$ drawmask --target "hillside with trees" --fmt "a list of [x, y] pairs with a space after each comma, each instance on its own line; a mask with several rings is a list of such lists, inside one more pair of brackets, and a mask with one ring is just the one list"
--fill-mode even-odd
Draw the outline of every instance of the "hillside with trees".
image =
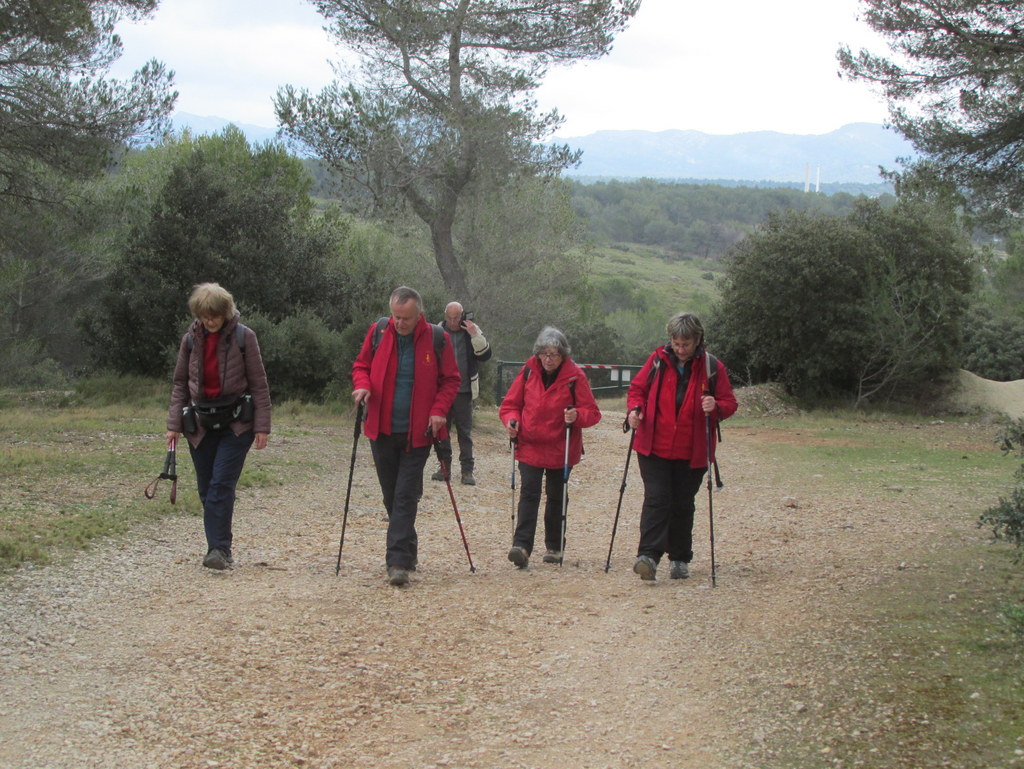
[[[404, 282], [422, 290], [432, 320], [452, 297], [472, 306], [502, 359], [524, 359], [539, 327], [551, 323], [567, 331], [579, 360], [636, 363], [662, 340], [665, 317], [684, 308], [701, 313], [743, 382], [782, 381], [795, 392], [824, 394], [858, 403], [920, 390], [962, 364], [981, 376], [1007, 379], [1024, 377], [1018, 339], [1024, 338], [1024, 249], [1019, 227], [1007, 226], [996, 236], [978, 229], [971, 209], [922, 164], [898, 180], [898, 195], [807, 192], [791, 187], [559, 178], [574, 157], [539, 141], [560, 119], [531, 114], [526, 100], [544, 67], [555, 59], [600, 56], [636, 5], [622, 2], [585, 21], [582, 37], [561, 37], [542, 25], [510, 30], [481, 17], [433, 17], [437, 35], [386, 40], [381, 16], [358, 33], [337, 31], [379, 65], [410, 51], [436, 57], [454, 26], [470, 30], [480, 45], [510, 46], [491, 74], [508, 75], [511, 91], [489, 91], [477, 80], [476, 43], [463, 60], [445, 60], [469, 90], [445, 91], [410, 72], [393, 81], [364, 80], [314, 96], [285, 88], [278, 96], [279, 112], [290, 140], [322, 155], [300, 160], [278, 143], [251, 143], [234, 127], [210, 136], [173, 133], [141, 150], [128, 149], [129, 137], [160, 126], [173, 102], [169, 77], [155, 61], [129, 84], [70, 87], [60, 67], [93, 66], [97, 75], [118, 51], [106, 16], [81, 29], [59, 15], [50, 27], [9, 26], [8, 49], [47, 50], [54, 81], [30, 81], [65, 96], [77, 115], [115, 101], [127, 105], [114, 122], [47, 136], [36, 124], [10, 125], [8, 137], [21, 131], [26, 140], [5, 150], [8, 183], [0, 202], [3, 220], [0, 280], [8, 320], [0, 337], [1, 385], [50, 388], [98, 372], [163, 377], [186, 320], [185, 297], [194, 282], [217, 279], [233, 290], [246, 319], [266, 341], [276, 398], [326, 399], [344, 392], [349, 361], [368, 323], [385, 312], [389, 288]], [[832, 346], [815, 365], [816, 386], [781, 368], [786, 351], [757, 340], [771, 319], [754, 309], [786, 313], [786, 324]], [[873, 371], [854, 371], [873, 350], [892, 351], [914, 344]], [[474, 135], [446, 123], [457, 104], [474, 113]], [[791, 299], [784, 306], [760, 304], [766, 286]], [[394, 140], [423, 151], [404, 160], [387, 149]], [[847, 343], [836, 324], [857, 330], [869, 350]], [[148, 13], [153, 3], [116, 3], [121, 13]], [[0, 77], [17, 86], [22, 70], [0, 68]], [[52, 155], [32, 153], [33, 146], [60, 149]], [[549, 46], [538, 55], [530, 35]]]

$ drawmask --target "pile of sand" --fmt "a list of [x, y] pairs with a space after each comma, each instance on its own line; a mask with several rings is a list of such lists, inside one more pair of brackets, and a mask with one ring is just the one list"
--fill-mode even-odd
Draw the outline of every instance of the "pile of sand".
[[950, 395], [951, 403], [956, 409], [966, 412], [981, 411], [994, 412], [1014, 418], [1024, 417], [1024, 380], [1001, 382], [985, 379], [965, 370], [961, 370]]

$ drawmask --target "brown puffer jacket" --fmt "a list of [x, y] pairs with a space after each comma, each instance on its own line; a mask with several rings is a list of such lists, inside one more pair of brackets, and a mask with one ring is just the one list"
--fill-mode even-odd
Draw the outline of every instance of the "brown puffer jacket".
[[[254, 408], [253, 422], [234, 421], [230, 426], [234, 433], [241, 434], [249, 430], [259, 433], [270, 433], [272, 407], [267, 379], [256, 335], [250, 328], [245, 329], [245, 353], [240, 352], [236, 339], [236, 328], [239, 322], [237, 310], [235, 316], [226, 322], [221, 330], [218, 357], [223, 396], [252, 394]], [[200, 320], [196, 319], [182, 338], [172, 380], [172, 390], [167, 422], [167, 430], [182, 432], [182, 408], [189, 404], [201, 399], [203, 352], [207, 335]], [[192, 446], [198, 446], [207, 431], [200, 425], [195, 433], [186, 436]], [[188, 350], [188, 338], [192, 336], [192, 350]]]

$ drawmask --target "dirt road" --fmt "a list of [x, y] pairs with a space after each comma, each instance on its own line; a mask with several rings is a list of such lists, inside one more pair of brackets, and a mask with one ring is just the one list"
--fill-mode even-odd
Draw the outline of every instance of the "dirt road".
[[[931, 568], [922, 552], [982, 538], [963, 509], [973, 491], [967, 484], [895, 492], [877, 478], [843, 489], [827, 481], [827, 463], [817, 484], [795, 484], [758, 428], [729, 430], [721, 454], [727, 487], [715, 496], [718, 581], [710, 587], [706, 493], [698, 497], [697, 553], [689, 580], [641, 583], [633, 572], [641, 483], [632, 464], [610, 572], [603, 569], [625, 459], [622, 413], [611, 413], [586, 435], [587, 455], [571, 478], [568, 546], [563, 567], [534, 563], [521, 573], [505, 560], [511, 532], [510, 457], [492, 412], [479, 416], [477, 487], [454, 487], [477, 572], [471, 574], [445, 486], [427, 481], [419, 523], [421, 568], [403, 590], [386, 585], [383, 563], [384, 522], [365, 438], [360, 448], [341, 573], [334, 570], [349, 455], [324, 456], [324, 437], [314, 427], [288, 439], [276, 435], [270, 451], [291, 452], [297, 460], [284, 485], [241, 491], [236, 526], [236, 568], [220, 574], [201, 568], [202, 526], [197, 518], [172, 518], [140, 530], [131, 541], [102, 545], [58, 567], [25, 569], [0, 584], [0, 765], [8, 769], [338, 767], [503, 767], [762, 768], [773, 764], [780, 740], [805, 746], [808, 766], [855, 765], [838, 761], [833, 736], [857, 732], [865, 749], [894, 716], [883, 708], [839, 716], [836, 704], [857, 687], [874, 651], [862, 597], [896, 589], [914, 570]], [[991, 450], [988, 431], [965, 432], [936, 426], [936, 440], [961, 440], [973, 450]]]

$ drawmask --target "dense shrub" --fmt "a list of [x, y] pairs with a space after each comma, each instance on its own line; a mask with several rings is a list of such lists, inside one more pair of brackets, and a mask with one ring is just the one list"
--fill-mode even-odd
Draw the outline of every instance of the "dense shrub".
[[[1015, 472], [1016, 485], [1011, 491], [1009, 497], [999, 497], [999, 503], [982, 513], [978, 522], [979, 526], [990, 526], [996, 539], [1009, 541], [1017, 548], [1013, 559], [1018, 563], [1024, 563], [1024, 460]], [[1001, 432], [998, 438], [1005, 455], [1014, 454], [1020, 461], [1024, 459], [1024, 419], [1018, 418], [1009, 422]]]
[[245, 322], [256, 332], [273, 399], [277, 402], [290, 399], [303, 400], [319, 400], [332, 384], [340, 380], [347, 380], [348, 372], [342, 368], [345, 340], [341, 334], [330, 330], [322, 320], [312, 313], [301, 313], [285, 318], [277, 324], [260, 315], [249, 316]]
[[1017, 316], [1006, 316], [996, 317], [992, 310], [985, 306], [975, 306], [964, 319], [961, 366], [979, 376], [990, 380], [1005, 381], [1024, 379], [1024, 318]]

